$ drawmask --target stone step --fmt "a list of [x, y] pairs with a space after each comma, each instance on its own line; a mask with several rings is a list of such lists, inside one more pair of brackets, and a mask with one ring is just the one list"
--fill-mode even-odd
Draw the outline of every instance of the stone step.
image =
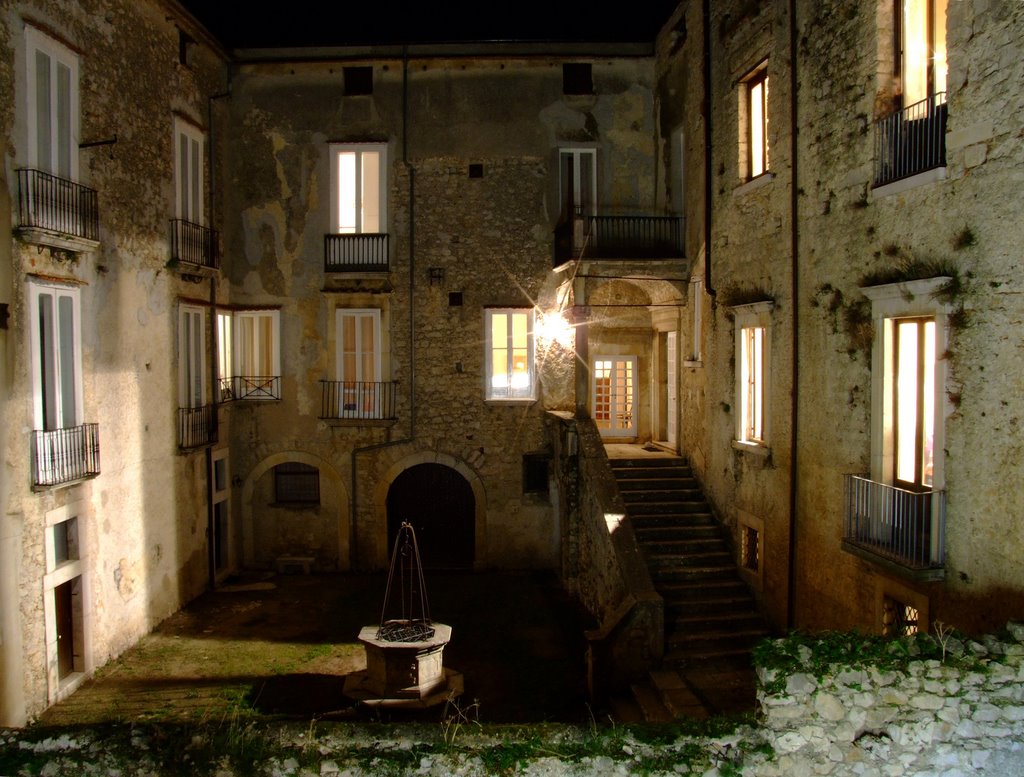
[[725, 543], [717, 542], [714, 547], [708, 550], [697, 550], [686, 553], [645, 553], [651, 571], [669, 571], [674, 569], [691, 568], [712, 568], [724, 566], [736, 571], [732, 561], [732, 554], [721, 548]]
[[646, 544], [668, 543], [701, 539], [723, 539], [723, 532], [720, 526], [714, 522], [695, 523], [691, 520], [675, 521], [650, 521], [638, 526], [634, 520], [634, 531], [639, 542]]
[[[658, 591], [663, 597], [665, 608], [665, 619], [667, 623], [679, 618], [696, 618], [707, 614], [723, 611], [745, 612], [756, 610], [754, 597], [745, 589], [732, 595], [712, 593], [702, 598], [678, 599], [673, 597], [674, 591], [662, 589]], [[700, 588], [708, 588], [706, 582]]]
[[730, 578], [712, 580], [704, 582], [686, 581], [667, 585], [659, 593], [673, 604], [715, 602], [726, 602], [733, 599], [744, 598], [752, 599], [750, 590], [736, 574]]
[[700, 492], [699, 484], [693, 478], [658, 476], [651, 477], [617, 478], [618, 485], [621, 493], [650, 490], [664, 490], [673, 491], [686, 490]]
[[706, 501], [680, 501], [656, 502], [638, 501], [632, 502], [625, 500], [628, 514], [634, 519], [690, 516], [694, 514], [706, 515], [709, 519], [714, 520], [710, 513], [710, 509]]
[[641, 710], [646, 721], [653, 723], [662, 723], [672, 721], [674, 716], [664, 703], [658, 691], [648, 681], [639, 681], [631, 684], [633, 698]]
[[739, 609], [727, 608], [696, 613], [688, 612], [672, 618], [666, 612], [666, 624], [671, 626], [671, 633], [676, 634], [698, 633], [700, 632], [734, 630], [744, 632], [764, 630], [764, 625], [762, 617], [758, 611], [752, 607]]
[[755, 644], [769, 635], [768, 629], [761, 627], [756, 628], [708, 630], [689, 632], [674, 632], [666, 636], [666, 653], [678, 654], [682, 653], [693, 656], [698, 655], [702, 656], [714, 654], [749, 652]]
[[671, 467], [689, 467], [688, 461], [684, 458], [672, 456], [665, 456], [661, 457], [623, 458], [608, 459], [613, 470], [631, 470], [647, 468], [653, 469]]
[[679, 538], [669, 539], [658, 537], [650, 537], [638, 534], [638, 539], [647, 557], [652, 560], [659, 560], [666, 557], [679, 556], [686, 556], [694, 554], [724, 553], [731, 558], [729, 547], [726, 542], [720, 535], [698, 536], [687, 536]]
[[676, 718], [686, 718], [703, 719], [709, 717], [710, 713], [699, 698], [678, 672], [673, 669], [663, 668], [649, 672], [650, 680], [654, 688], [658, 693], [663, 704], [670, 713]]
[[680, 488], [647, 489], [643, 490], [620, 490], [623, 499], [627, 504], [644, 503], [706, 503], [703, 493], [699, 488]]
[[737, 579], [737, 573], [734, 565], [730, 563], [717, 565], [701, 566], [654, 567], [650, 571], [656, 587], [660, 589], [661, 584], [669, 584], [683, 582], [692, 582]]

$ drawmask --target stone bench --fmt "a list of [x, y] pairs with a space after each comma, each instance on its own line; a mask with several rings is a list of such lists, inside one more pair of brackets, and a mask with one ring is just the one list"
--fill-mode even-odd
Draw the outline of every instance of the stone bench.
[[310, 574], [311, 568], [314, 562], [314, 557], [296, 556], [283, 556], [276, 559], [276, 568], [278, 574], [296, 574], [300, 573], [306, 575]]

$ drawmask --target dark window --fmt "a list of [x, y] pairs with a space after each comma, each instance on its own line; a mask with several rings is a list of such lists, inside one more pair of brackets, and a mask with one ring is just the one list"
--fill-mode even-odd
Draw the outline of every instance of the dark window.
[[741, 529], [741, 562], [743, 567], [749, 571], [758, 572], [760, 563], [759, 552], [759, 532], [755, 529], [749, 526], [744, 525]]
[[297, 462], [289, 462], [278, 465], [274, 468], [275, 485], [275, 503], [320, 504], [319, 484], [319, 471], [316, 467]]
[[463, 292], [450, 292], [448, 296], [449, 300], [449, 306], [454, 307], [459, 307], [463, 305]]
[[343, 68], [344, 88], [344, 92], [346, 96], [370, 95], [373, 93], [373, 68], [369, 66], [347, 66]]
[[592, 75], [592, 65], [588, 63], [564, 63], [563, 68], [563, 93], [569, 95], [586, 95], [594, 93]]
[[550, 454], [543, 452], [527, 453], [523, 455], [523, 493], [547, 495], [549, 490], [549, 468]]
[[484, 174], [483, 164], [479, 163], [471, 163], [469, 166], [469, 178], [482, 178]]
[[196, 41], [183, 31], [179, 30], [179, 63], [188, 67], [192, 67], [193, 63], [193, 54]]

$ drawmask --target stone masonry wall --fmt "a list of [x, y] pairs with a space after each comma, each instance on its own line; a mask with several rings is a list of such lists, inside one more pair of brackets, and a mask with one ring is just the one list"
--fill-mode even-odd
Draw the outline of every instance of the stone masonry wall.
[[[811, 644], [798, 644], [790, 651], [796, 671], [761, 666], [757, 669], [762, 688], [758, 695], [763, 717], [760, 733], [775, 753], [771, 760], [756, 758], [747, 760], [742, 774], [770, 777], [777, 775], [919, 775], [1024, 774], [1024, 625], [1010, 623], [1006, 639], [987, 636], [978, 641], [942, 636], [922, 635], [888, 642], [887, 650], [893, 658], [907, 658], [888, 668], [838, 660], [821, 672], [817, 670], [822, 658]], [[848, 635], [851, 646], [857, 644], [857, 634]], [[788, 640], [775, 643], [785, 651]]]

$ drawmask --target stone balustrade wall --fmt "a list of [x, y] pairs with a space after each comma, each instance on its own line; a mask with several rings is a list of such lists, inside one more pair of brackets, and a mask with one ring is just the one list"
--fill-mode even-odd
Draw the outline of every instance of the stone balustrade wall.
[[[1010, 623], [1007, 641], [988, 636], [978, 642], [948, 638], [941, 656], [942, 641], [926, 636], [893, 644], [893, 650], [909, 649], [910, 657], [898, 669], [835, 663], [824, 674], [813, 672], [812, 650], [803, 644], [797, 649], [807, 670], [784, 674], [785, 670], [757, 667], [762, 689], [758, 695], [762, 716], [761, 734], [774, 751], [774, 757], [745, 755], [742, 774], [759, 776], [838, 775], [1024, 775], [1024, 625]], [[940, 658], [914, 658], [921, 640], [932, 640], [931, 647], [940, 649]]]

